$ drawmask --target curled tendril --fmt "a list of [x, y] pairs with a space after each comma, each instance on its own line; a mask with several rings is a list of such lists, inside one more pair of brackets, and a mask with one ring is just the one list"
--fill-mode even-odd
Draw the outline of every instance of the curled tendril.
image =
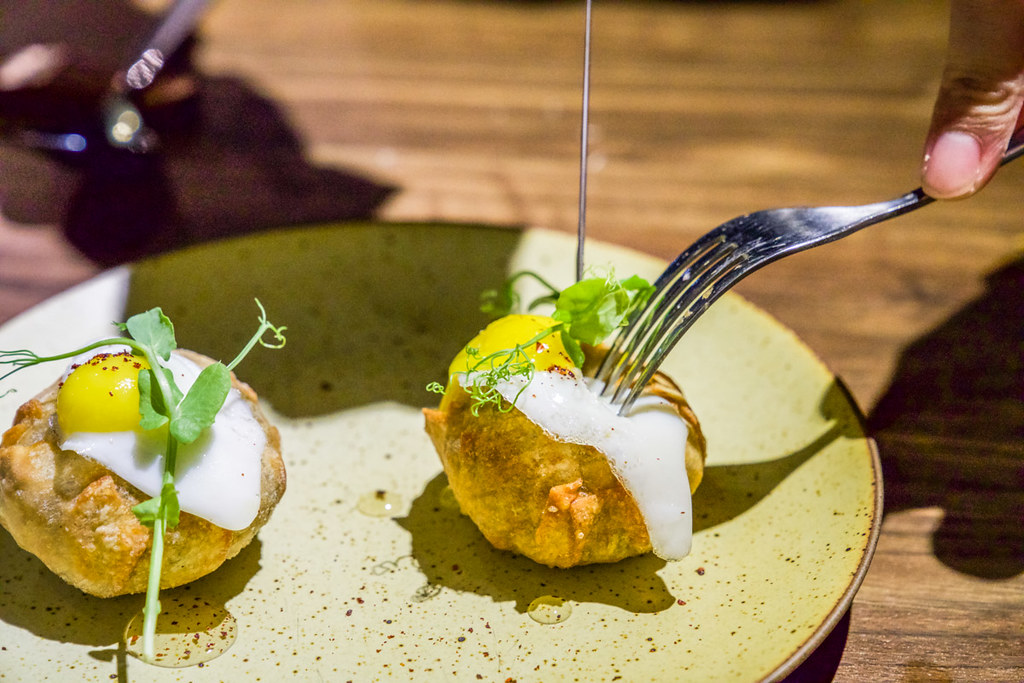
[[[259, 299], [254, 299], [260, 310], [260, 316], [259, 320], [260, 324], [259, 332], [257, 336], [261, 346], [270, 349], [279, 349], [284, 347], [286, 343], [286, 338], [284, 334], [288, 327], [284, 326], [276, 326], [268, 321], [265, 310]], [[273, 342], [265, 341], [264, 336], [267, 331], [272, 333], [274, 340]]]
[[1, 381], [26, 367], [38, 364], [41, 360], [37, 354], [29, 350], [24, 349], [9, 351], [0, 351], [0, 365], [9, 365], [14, 367], [0, 376]]
[[[269, 349], [279, 349], [285, 347], [286, 339], [283, 333], [287, 328], [283, 326], [274, 326], [268, 319], [264, 308], [259, 299], [254, 300], [260, 311], [258, 329], [238, 355], [227, 366], [227, 370], [233, 370], [248, 354], [257, 344]], [[273, 342], [266, 341], [263, 337], [269, 330], [275, 338]]]

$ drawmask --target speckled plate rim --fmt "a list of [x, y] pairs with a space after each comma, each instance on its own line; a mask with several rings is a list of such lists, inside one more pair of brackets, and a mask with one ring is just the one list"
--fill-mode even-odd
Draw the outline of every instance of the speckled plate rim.
[[[881, 469], [877, 448], [873, 440], [865, 436], [874, 482], [874, 507], [867, 540], [859, 564], [846, 589], [836, 599], [834, 606], [820, 625], [803, 643], [782, 660], [778, 667], [761, 680], [776, 681], [791, 673], [821, 645], [848, 611], [867, 572], [876, 547], [882, 519], [882, 488]], [[123, 266], [106, 271], [83, 283], [72, 288], [7, 321], [2, 327], [17, 326], [23, 317], [38, 314], [41, 309], [60, 306], [62, 301], [74, 297], [79, 290], [94, 286], [99, 281], [106, 279], [127, 279], [132, 270], [132, 266]], [[808, 359], [812, 359], [831, 377], [836, 378], [824, 362], [800, 339], [768, 314], [735, 294], [726, 295], [742, 302], [743, 307], [759, 314], [789, 333], [793, 343], [797, 344]], [[855, 413], [863, 433], [864, 421], [862, 413], [841, 381], [835, 379], [850, 407]], [[615, 250], [632, 251], [613, 245], [608, 245]], [[639, 252], [635, 253], [646, 258], [653, 258]], [[467, 225], [462, 227], [484, 227]], [[426, 224], [415, 224], [422, 227]]]
[[[875, 440], [867, 435], [866, 442], [871, 460], [871, 466], [875, 476], [874, 512], [865, 549], [860, 564], [847, 589], [839, 598], [835, 606], [815, 632], [784, 662], [774, 671], [763, 679], [765, 683], [773, 683], [781, 680], [793, 672], [819, 648], [851, 609], [855, 597], [863, 583], [871, 564], [877, 545], [883, 521], [884, 485], [879, 451]], [[838, 386], [846, 396], [849, 404], [855, 408], [862, 429], [866, 431], [865, 419], [862, 412], [845, 383], [829, 369], [827, 364], [816, 355], [808, 346], [798, 339], [810, 355], [837, 379]]]
[[848, 613], [870, 567], [877, 545], [884, 515], [884, 486], [880, 456], [876, 441], [868, 435], [865, 417], [862, 410], [843, 380], [829, 366], [803, 339], [768, 313], [734, 291], [729, 291], [724, 296], [741, 302], [749, 310], [769, 319], [775, 324], [789, 333], [792, 343], [800, 347], [809, 359], [819, 365], [822, 370], [834, 378], [848, 405], [854, 412], [867, 447], [874, 481], [873, 513], [865, 547], [858, 567], [845, 591], [839, 595], [833, 608], [815, 631], [773, 671], [762, 679], [760, 683], [776, 683], [794, 672], [822, 645]]

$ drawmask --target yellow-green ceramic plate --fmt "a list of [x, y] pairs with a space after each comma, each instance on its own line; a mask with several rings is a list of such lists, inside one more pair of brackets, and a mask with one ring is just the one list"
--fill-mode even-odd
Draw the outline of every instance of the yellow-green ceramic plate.
[[[429, 381], [443, 379], [449, 358], [486, 322], [477, 311], [477, 294], [516, 269], [531, 268], [564, 285], [572, 278], [575, 243], [553, 232], [442, 225], [353, 224], [289, 230], [204, 246], [110, 271], [39, 306], [0, 328], [0, 347], [56, 352], [111, 332], [109, 322], [158, 304], [174, 319], [180, 345], [230, 360], [255, 328], [255, 296], [290, 334], [284, 351], [257, 350], [238, 370], [261, 394], [282, 432], [288, 471], [288, 493], [255, 542], [209, 577], [164, 594], [165, 605], [202, 601], [226, 608], [238, 621], [238, 639], [226, 653], [200, 667], [157, 669], [126, 655], [120, 640], [126, 622], [141, 608], [142, 596], [100, 600], [71, 589], [0, 530], [0, 680], [263, 681], [485, 680], [489, 681], [760, 680], [783, 677], [820, 643], [848, 608], [873, 552], [880, 515], [880, 468], [855, 406], [828, 370], [791, 332], [737, 296], [725, 296], [686, 335], [664, 367], [682, 385], [704, 426], [710, 449], [704, 481], [695, 497], [696, 535], [691, 556], [669, 565], [651, 555], [608, 565], [555, 571], [491, 548], [453, 506], [436, 456], [423, 430], [420, 409], [437, 398], [423, 389]], [[654, 277], [665, 264], [619, 247], [588, 244], [587, 262]], [[0, 420], [9, 421], [17, 405], [58, 376], [62, 367], [37, 367], [10, 378], [18, 393], [0, 397]], [[530, 603], [545, 595], [567, 600], [562, 623], [543, 624], [531, 618]], [[371, 504], [379, 491], [394, 505], [392, 517]]]

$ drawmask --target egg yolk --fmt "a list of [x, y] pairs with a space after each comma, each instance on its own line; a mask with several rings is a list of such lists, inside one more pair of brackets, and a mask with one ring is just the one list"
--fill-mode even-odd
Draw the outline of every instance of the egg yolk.
[[112, 432], [137, 430], [140, 423], [138, 377], [139, 371], [151, 367], [144, 358], [126, 351], [115, 354], [102, 353], [74, 368], [62, 385], [57, 396], [57, 414], [60, 430], [65, 434], [80, 432]]
[[[449, 368], [449, 376], [470, 371], [484, 358], [491, 354], [511, 349], [532, 339], [545, 330], [559, 324], [555, 319], [543, 316], [520, 314], [513, 314], [501, 318], [491, 323], [466, 345], [454, 359]], [[539, 371], [560, 370], [571, 370], [576, 367], [564, 346], [559, 332], [554, 332], [523, 348], [523, 353]]]

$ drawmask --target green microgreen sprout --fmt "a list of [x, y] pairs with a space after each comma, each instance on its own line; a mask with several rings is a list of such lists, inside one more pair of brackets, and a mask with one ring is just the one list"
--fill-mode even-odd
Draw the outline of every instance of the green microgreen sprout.
[[[535, 372], [535, 365], [525, 351], [559, 329], [561, 325], [555, 325], [539, 332], [533, 338], [510, 349], [504, 349], [482, 356], [478, 349], [470, 347], [465, 348], [467, 356], [474, 362], [466, 371], [457, 373], [469, 379], [469, 385], [464, 387], [471, 397], [471, 413], [476, 417], [484, 406], [492, 405], [501, 412], [509, 412], [522, 392], [527, 388]], [[496, 387], [499, 381], [510, 379], [517, 376], [524, 376], [526, 380], [511, 403], [506, 403]], [[445, 394], [445, 387], [436, 381], [427, 385], [427, 390], [434, 393]], [[449, 381], [455, 381], [453, 376]]]
[[[116, 345], [128, 346], [133, 353], [144, 357], [150, 366], [139, 371], [138, 381], [140, 400], [140, 429], [148, 430], [169, 426], [160, 491], [153, 497], [134, 506], [133, 512], [140, 523], [152, 530], [152, 543], [143, 622], [143, 660], [153, 661], [156, 623], [161, 610], [159, 596], [165, 533], [179, 524], [180, 516], [178, 496], [174, 481], [178, 446], [193, 442], [213, 423], [231, 388], [231, 371], [257, 344], [276, 350], [285, 346], [284, 327], [270, 324], [263, 305], [256, 299], [260, 313], [258, 329], [235, 359], [227, 365], [216, 361], [203, 369], [188, 392], [183, 394], [177, 386], [166, 362], [177, 345], [173, 325], [160, 308], [151, 309], [114, 325], [129, 336], [105, 339], [66, 353], [44, 357], [27, 350], [0, 351], [0, 364], [14, 368], [0, 376], [0, 381], [22, 369], [43, 363], [71, 358], [103, 346]], [[273, 341], [263, 338], [270, 332]]]
[[[459, 373], [472, 379], [465, 388], [472, 398], [471, 411], [476, 416], [483, 406], [492, 404], [504, 411], [511, 410], [515, 403], [505, 404], [495, 388], [497, 382], [516, 376], [525, 376], [527, 380], [516, 396], [516, 400], [532, 379], [536, 367], [524, 351], [551, 334], [558, 333], [567, 353], [577, 367], [582, 367], [584, 360], [583, 344], [598, 345], [619, 328], [625, 326], [647, 302], [654, 289], [645, 279], [635, 275], [624, 279], [616, 279], [611, 271], [604, 275], [594, 275], [560, 290], [534, 271], [520, 271], [510, 276], [500, 288], [485, 290], [481, 296], [481, 311], [496, 318], [516, 312], [522, 302], [514, 284], [521, 278], [532, 278], [547, 291], [532, 301], [526, 309], [531, 311], [543, 305], [554, 305], [550, 316], [558, 323], [543, 330], [526, 342], [481, 357], [478, 350], [466, 347], [466, 354], [476, 362], [467, 370]], [[434, 381], [427, 387], [427, 391], [444, 394], [445, 387]]]
[[530, 303], [529, 311], [546, 302], [553, 302], [557, 299], [559, 292], [558, 288], [534, 271], [523, 270], [515, 273], [508, 277], [500, 288], [484, 290], [480, 296], [480, 310], [491, 317], [496, 319], [515, 312], [520, 308], [521, 298], [515, 287], [516, 282], [520, 279], [525, 277], [532, 278], [549, 292], [543, 296], [538, 298]]

